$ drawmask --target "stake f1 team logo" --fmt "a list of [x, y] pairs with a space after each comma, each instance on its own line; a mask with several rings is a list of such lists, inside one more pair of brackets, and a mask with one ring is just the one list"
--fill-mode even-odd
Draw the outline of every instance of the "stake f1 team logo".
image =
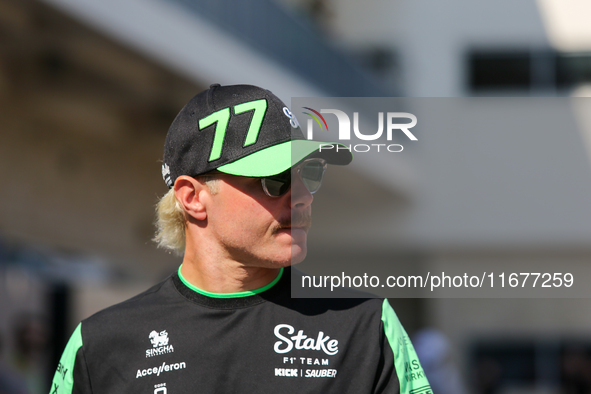
[[169, 341], [168, 332], [165, 330], [158, 332], [154, 330], [149, 333], [149, 339], [153, 347], [152, 349], [146, 349], [146, 358], [152, 357], [160, 355], [175, 352], [171, 343], [169, 346]]
[[[353, 127], [351, 127], [351, 120], [345, 112], [337, 109], [322, 109], [319, 111], [309, 107], [302, 108], [311, 112], [302, 112], [310, 117], [307, 122], [306, 137], [309, 141], [313, 139], [314, 120], [321, 130], [329, 130], [327, 122], [325, 118], [322, 114], [331, 114], [336, 116], [338, 124], [338, 138], [340, 142], [351, 141], [351, 128], [357, 139], [364, 141], [375, 141], [382, 138], [385, 129], [387, 141], [392, 141], [395, 134], [399, 134], [403, 135], [412, 141], [417, 141], [416, 136], [409, 130], [417, 125], [417, 118], [414, 114], [403, 112], [387, 112], [385, 116], [383, 112], [378, 112], [378, 131], [360, 130], [358, 112], [353, 112]], [[402, 152], [403, 146], [399, 144], [382, 144], [374, 143], [372, 144], [364, 144], [348, 145], [347, 147], [350, 151], [361, 152], [367, 152], [371, 150], [394, 152]], [[345, 149], [331, 144], [320, 145], [320, 150], [327, 149]]]
[[293, 326], [286, 324], [278, 324], [274, 329], [274, 334], [280, 340], [274, 343], [274, 351], [279, 354], [284, 354], [289, 352], [293, 349], [300, 350], [302, 349], [307, 350], [321, 351], [328, 355], [334, 355], [338, 353], [338, 340], [334, 339], [327, 335], [325, 335], [323, 331], [319, 331], [316, 339], [304, 334], [304, 330], [299, 330], [296, 336], [290, 336], [295, 333], [295, 329]]

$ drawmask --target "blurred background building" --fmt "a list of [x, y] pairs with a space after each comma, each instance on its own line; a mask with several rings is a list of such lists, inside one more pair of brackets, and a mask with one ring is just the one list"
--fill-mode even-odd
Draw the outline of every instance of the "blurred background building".
[[[0, 380], [9, 375], [14, 392], [44, 393], [67, 338], [81, 318], [138, 293], [168, 275], [181, 261], [152, 244], [154, 204], [167, 191], [159, 173], [165, 131], [180, 108], [197, 92], [213, 84], [248, 83], [267, 87], [289, 104], [290, 97], [587, 97], [591, 80], [591, 6], [584, 0], [532, 0], [481, 2], [470, 0], [276, 0], [0, 0], [0, 356]], [[546, 151], [545, 144], [497, 157], [490, 144], [515, 140], [499, 131], [494, 122], [456, 139], [441, 136], [415, 145], [379, 176], [366, 167], [342, 168], [329, 177], [315, 201], [315, 225], [312, 231], [309, 265], [329, 256], [350, 265], [363, 260], [379, 261], [385, 273], [478, 266], [509, 270], [511, 266], [579, 271], [578, 281], [591, 280], [591, 192], [589, 131], [575, 113], [561, 111], [559, 115], [579, 127], [574, 135], [557, 129], [560, 149]], [[591, 393], [591, 301], [587, 299], [420, 299], [392, 299], [399, 317], [416, 342], [436, 393]], [[543, 138], [530, 130], [516, 139], [525, 144]], [[474, 101], [475, 112], [487, 113], [487, 101]], [[365, 219], [354, 211], [363, 203]], [[335, 232], [334, 216], [343, 220]]]

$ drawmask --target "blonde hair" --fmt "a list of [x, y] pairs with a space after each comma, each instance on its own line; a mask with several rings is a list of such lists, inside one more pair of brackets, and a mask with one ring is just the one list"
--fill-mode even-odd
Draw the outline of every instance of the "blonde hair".
[[[187, 214], [182, 205], [176, 197], [174, 188], [171, 188], [159, 201], [156, 206], [156, 233], [153, 241], [157, 243], [158, 247], [167, 249], [178, 255], [182, 255], [185, 249], [186, 241], [185, 230], [187, 219]], [[208, 187], [211, 194], [216, 194], [219, 190], [219, 179], [212, 176], [199, 177]]]

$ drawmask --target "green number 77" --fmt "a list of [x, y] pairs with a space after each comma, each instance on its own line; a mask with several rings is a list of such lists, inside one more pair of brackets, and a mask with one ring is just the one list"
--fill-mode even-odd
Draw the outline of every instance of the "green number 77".
[[[210, 154], [209, 161], [216, 160], [220, 158], [226, 131], [231, 116], [229, 107], [217, 111], [199, 120], [199, 130], [201, 130], [215, 123], [216, 123], [214, 134], [214, 138]], [[252, 110], [254, 111], [246, 137], [243, 146], [245, 147], [256, 142], [260, 131], [267, 107], [267, 103], [266, 99], [257, 100], [243, 103], [234, 106], [234, 116]]]

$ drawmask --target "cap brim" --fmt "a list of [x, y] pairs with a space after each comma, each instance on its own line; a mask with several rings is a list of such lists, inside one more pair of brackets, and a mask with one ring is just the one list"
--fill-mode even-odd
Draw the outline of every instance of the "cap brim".
[[282, 172], [308, 157], [316, 157], [325, 159], [328, 164], [345, 165], [349, 164], [352, 160], [352, 155], [348, 148], [343, 144], [332, 142], [325, 142], [305, 140], [292, 140], [280, 144], [274, 145], [251, 154], [235, 161], [216, 168], [222, 172], [233, 175], [255, 177], [261, 177], [274, 175]]

